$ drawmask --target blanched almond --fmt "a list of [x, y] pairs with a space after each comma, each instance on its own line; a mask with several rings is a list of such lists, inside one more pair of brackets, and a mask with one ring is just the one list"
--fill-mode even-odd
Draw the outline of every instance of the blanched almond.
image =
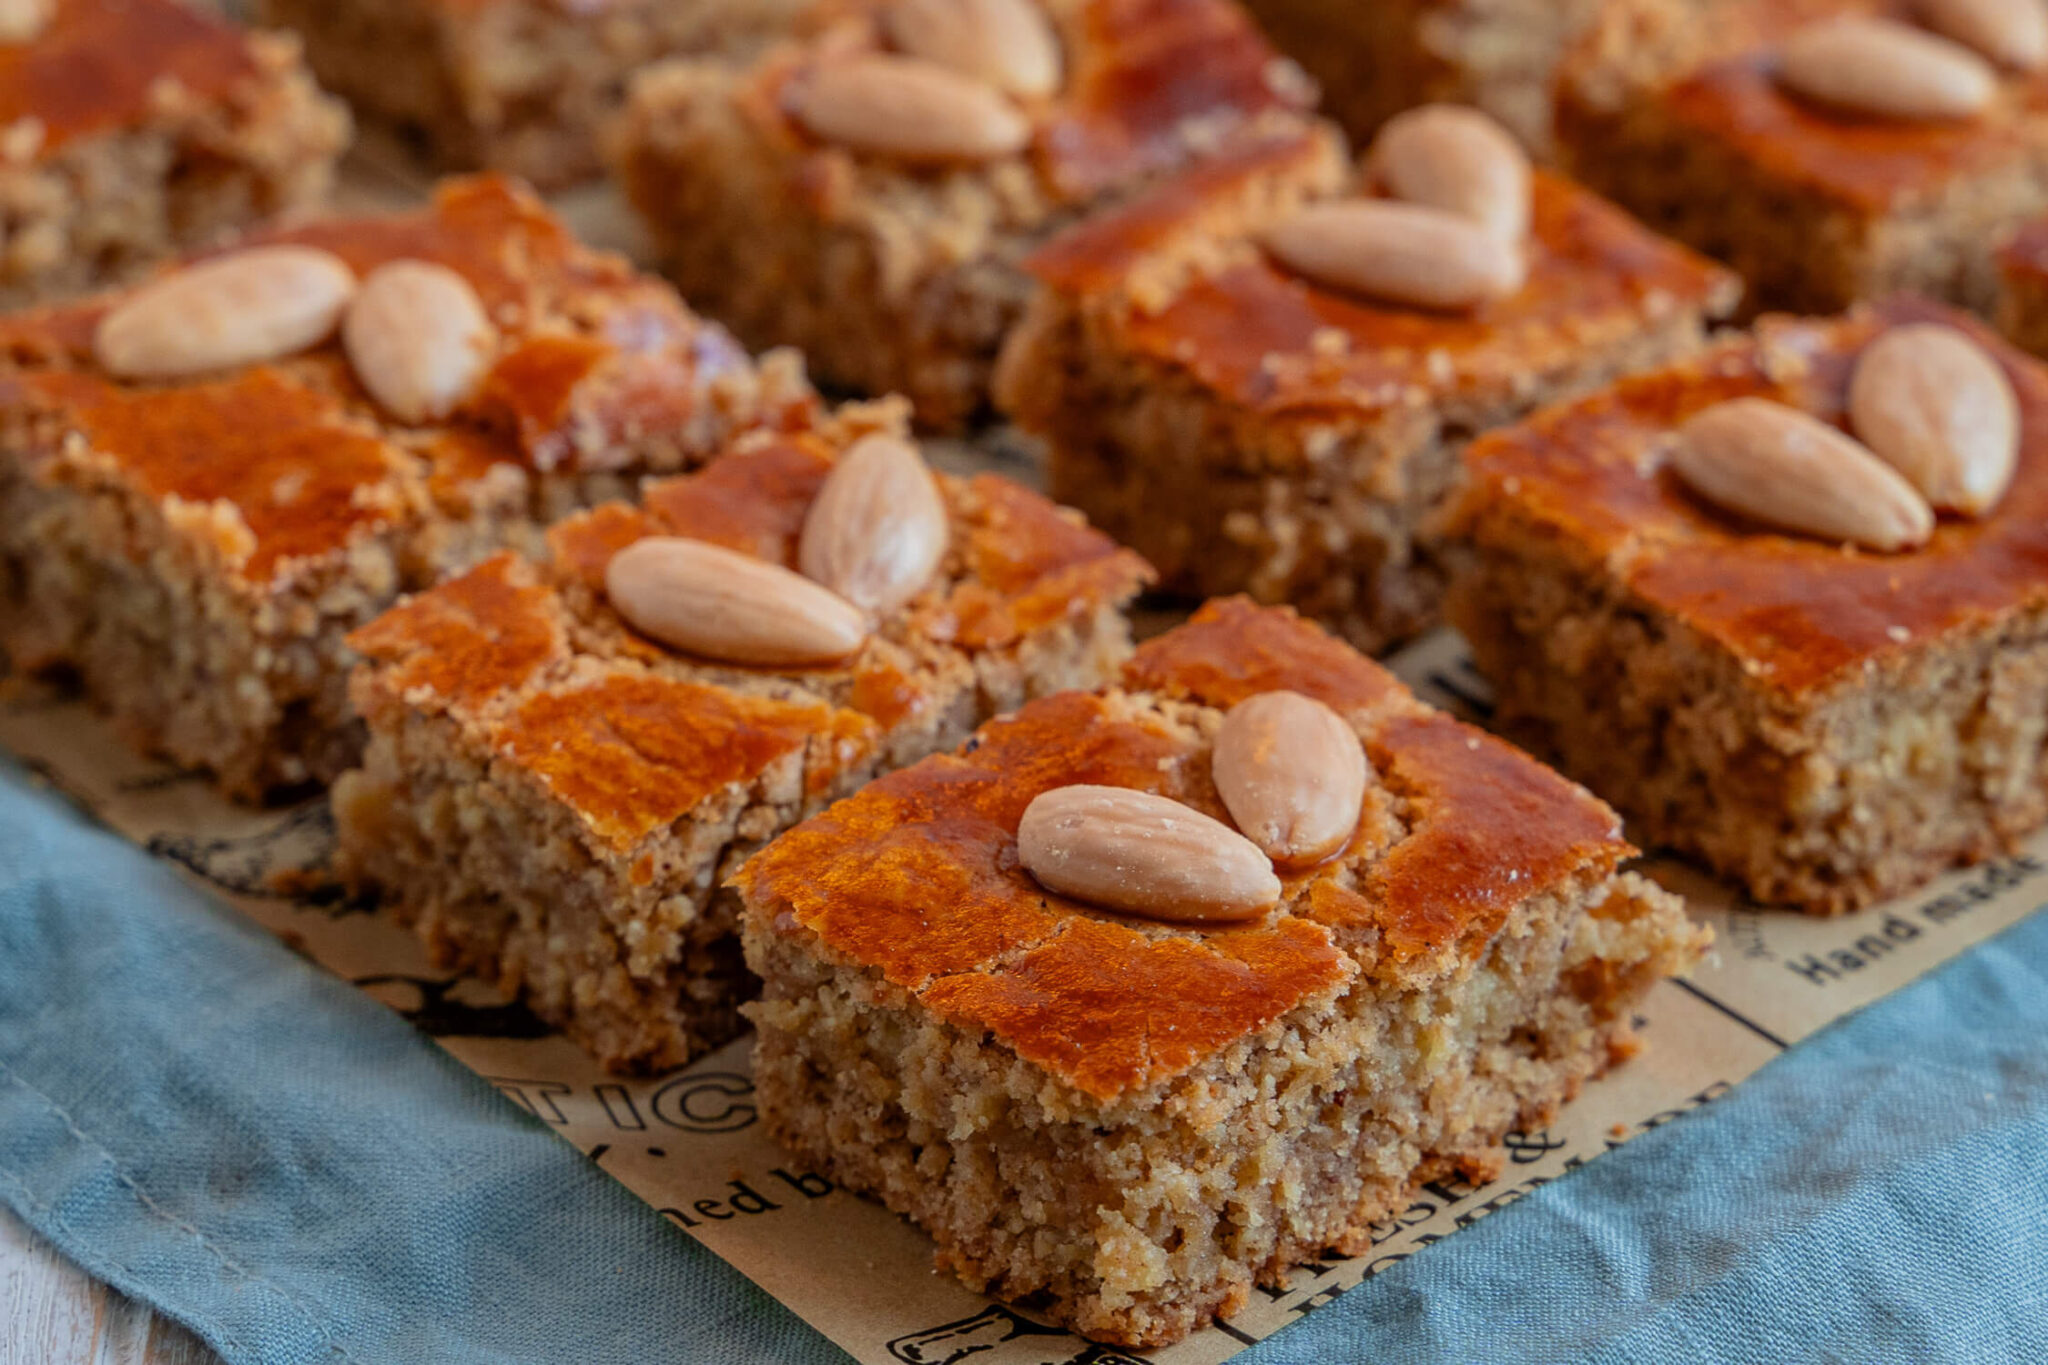
[[1694, 415], [1680, 428], [1672, 459], [1674, 469], [1693, 491], [1718, 506], [1780, 529], [1884, 551], [1922, 545], [1932, 533], [1934, 517], [1924, 498], [1896, 472], [1854, 439], [1805, 413], [1763, 398], [1742, 398], [1716, 404]]
[[93, 337], [96, 357], [108, 372], [127, 378], [173, 378], [276, 360], [312, 347], [330, 336], [357, 287], [349, 266], [329, 252], [305, 246], [279, 245], [251, 248], [186, 267], [143, 286], [102, 318]]
[[650, 537], [630, 544], [610, 560], [605, 575], [606, 592], [615, 610], [638, 631], [664, 644], [708, 658], [753, 665], [802, 665], [835, 662], [855, 652], [865, 639], [866, 627], [860, 611], [828, 590], [779, 565], [704, 542], [674, 537]]
[[890, 40], [905, 53], [943, 65], [1014, 95], [1029, 98], [1047, 97], [1059, 91], [1062, 79], [1062, 54], [1059, 39], [1048, 17], [1036, 0], [897, 0], [885, 13]]
[[1320, 861], [1344, 845], [1357, 829], [1369, 768], [1357, 734], [1329, 706], [1297, 692], [1282, 690], [1252, 696], [1232, 707], [1216, 736], [1212, 754], [1213, 779], [1238, 828], [1276, 862], [1296, 865]]
[[804, 574], [865, 611], [883, 614], [911, 599], [929, 582], [948, 548], [950, 529], [947, 512], [935, 481], [918, 450], [908, 442], [889, 435], [871, 433], [848, 448], [826, 480], [806, 516], [799, 543], [799, 566]]
[[56, 0], [0, 0], [0, 43], [25, 44], [38, 37], [54, 15]]
[[1021, 865], [1048, 889], [1103, 908], [1170, 922], [1228, 922], [1258, 917], [1276, 905], [1282, 888], [1265, 853], [1228, 826], [1166, 797], [1122, 788], [1080, 785], [1045, 791], [1026, 808], [1017, 834]]
[[2003, 497], [2015, 473], [2019, 446], [2018, 400], [2003, 370], [1987, 352], [1956, 330], [1932, 323], [1894, 327], [1863, 350], [1851, 382], [1849, 402], [1850, 425], [1860, 439], [1919, 490], [1935, 508], [1975, 515], [1989, 510]]
[[1969, 48], [2001, 66], [2020, 71], [2035, 71], [2048, 61], [2048, 7], [2040, 0], [1916, 0], [1915, 14], [1926, 27]]
[[860, 151], [915, 162], [981, 162], [1020, 152], [1030, 142], [1031, 128], [1024, 116], [991, 86], [921, 58], [866, 54], [820, 67], [797, 95], [795, 115], [813, 135]]
[[1928, 121], [1966, 118], [1985, 110], [1995, 94], [1998, 78], [1990, 65], [1972, 51], [1945, 38], [1896, 22], [1877, 18], [1851, 17], [1821, 22], [1796, 32], [1779, 50], [1778, 81], [1798, 96], [1842, 111], [1896, 120]]
[[401, 420], [412, 423], [443, 418], [469, 396], [484, 373], [496, 343], [496, 332], [475, 290], [462, 275], [442, 265], [418, 260], [397, 260], [375, 269], [364, 281], [343, 321], [343, 345], [359, 380], [382, 407]]
[[1368, 169], [1389, 195], [1405, 201], [1441, 208], [1474, 220], [1506, 241], [1518, 242], [1527, 234], [1530, 216], [1531, 170], [1527, 154], [1502, 125], [1475, 108], [1437, 103], [1398, 114], [1381, 128], [1368, 155]]
[[1361, 199], [1311, 205], [1266, 231], [1262, 243], [1284, 265], [1325, 285], [1391, 302], [1438, 310], [1464, 309], [1518, 292], [1526, 275], [1521, 251], [1467, 218], [1436, 207]]

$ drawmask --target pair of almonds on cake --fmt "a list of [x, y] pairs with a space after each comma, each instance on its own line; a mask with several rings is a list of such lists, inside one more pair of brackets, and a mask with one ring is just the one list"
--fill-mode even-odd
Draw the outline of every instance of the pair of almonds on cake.
[[647, 537], [614, 554], [605, 571], [606, 596], [620, 615], [639, 632], [664, 644], [706, 658], [754, 666], [803, 666], [836, 663], [862, 647], [874, 618], [900, 607], [922, 590], [939, 568], [951, 540], [948, 513], [935, 480], [914, 445], [893, 436], [871, 433], [841, 455], [807, 512], [797, 547], [800, 573], [737, 551], [684, 537]]
[[895, 52], [864, 51], [824, 61], [791, 87], [790, 113], [811, 135], [856, 151], [916, 163], [980, 163], [1021, 152], [1031, 141], [1033, 127], [1018, 101], [1044, 99], [1057, 93], [1063, 81], [1063, 57], [1058, 34], [1037, 0], [896, 0], [882, 11], [881, 27]]
[[282, 359], [323, 344], [340, 329], [345, 351], [360, 383], [379, 405], [402, 422], [414, 423], [444, 418], [471, 395], [490, 363], [498, 338], [479, 297], [464, 276], [440, 264], [410, 259], [384, 263], [359, 282], [347, 264], [330, 252], [303, 245], [271, 245], [240, 250], [173, 271], [134, 292], [102, 317], [94, 335], [95, 357], [116, 377], [141, 380], [179, 379]]
[[1527, 275], [1525, 243], [1530, 227], [1531, 169], [1527, 156], [1505, 128], [1474, 108], [1430, 104], [1398, 115], [1384, 126], [1365, 158], [1366, 176], [1386, 197], [1360, 197], [1307, 205], [1266, 229], [1261, 244], [1286, 267], [1321, 284], [1394, 303], [1435, 310], [1463, 310], [1519, 292]]
[[1775, 528], [1882, 551], [1912, 549], [1932, 537], [1936, 510], [1981, 517], [1996, 506], [2015, 476], [2019, 444], [2019, 409], [2012, 386], [1994, 358], [1959, 331], [1936, 324], [1911, 324], [1890, 329], [1864, 348], [1851, 378], [1847, 412], [1851, 434], [1790, 406], [1754, 396], [1718, 403], [1694, 415], [1679, 428], [1670, 464], [1686, 485], [1709, 502]]
[[1776, 80], [1793, 95], [1840, 112], [1899, 121], [1941, 121], [1967, 118], [1982, 112], [1996, 98], [2000, 68], [2032, 73], [2048, 63], [2048, 7], [2040, 0], [1915, 0], [1909, 11], [1916, 24], [1869, 16], [1840, 17], [1805, 27], [1784, 42], [1777, 54]]
[[1035, 797], [1022, 816], [1018, 832], [1019, 861], [1049, 890], [1110, 910], [1171, 922], [1226, 923], [1260, 917], [1276, 905], [1283, 889], [1275, 868], [1312, 867], [1346, 846], [1357, 827], [1371, 769], [1357, 735], [1331, 707], [1295, 691], [1274, 691], [1251, 696], [1230, 709], [1215, 737], [1211, 758], [1213, 782], [1237, 829], [1162, 794], [1086, 784], [1055, 788]]

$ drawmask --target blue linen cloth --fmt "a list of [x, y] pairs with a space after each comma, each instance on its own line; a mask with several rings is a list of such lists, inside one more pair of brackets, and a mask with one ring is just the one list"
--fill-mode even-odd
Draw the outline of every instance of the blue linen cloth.
[[[0, 763], [0, 1199], [87, 1270], [188, 1325], [232, 1362], [800, 1362], [846, 1357], [403, 1022]], [[1792, 1050], [1716, 1104], [1656, 1130], [1391, 1269], [1240, 1357], [1249, 1365], [1340, 1362], [2048, 1360], [2048, 915], [2039, 915], [1918, 984]]]

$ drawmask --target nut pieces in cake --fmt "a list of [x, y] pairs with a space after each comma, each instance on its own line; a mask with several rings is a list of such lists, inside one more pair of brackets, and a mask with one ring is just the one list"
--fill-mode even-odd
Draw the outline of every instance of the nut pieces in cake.
[[1893, 327], [1866, 348], [1858, 360], [1848, 397], [1851, 429], [1874, 452], [1902, 474], [1939, 510], [1980, 516], [1998, 503], [2013, 480], [2018, 458], [2020, 423], [2017, 398], [2003, 370], [1982, 348], [1952, 328], [1931, 322]]
[[1023, 867], [1050, 890], [1107, 909], [1171, 922], [1222, 923], [1259, 918], [1275, 906], [1283, 889], [1268, 857], [1253, 842], [1220, 822], [1168, 797], [1120, 787], [1074, 785], [1043, 792], [1028, 805], [1018, 828], [1018, 854]]
[[403, 422], [416, 423], [444, 418], [470, 396], [488, 368], [498, 336], [473, 286], [455, 270], [429, 262], [406, 259], [381, 265], [366, 278], [342, 321], [343, 347], [359, 380], [381, 407]]
[[1277, 864], [1304, 865], [1322, 861], [1342, 847], [1356, 831], [1370, 770], [1353, 729], [1327, 705], [1297, 692], [1282, 690], [1254, 695], [1231, 708], [1216, 736], [1212, 757], [1213, 777], [1220, 796], [1239, 828]]
[[1936, 510], [1981, 517], [1995, 507], [2012, 482], [2018, 459], [2019, 410], [2011, 384], [1992, 356], [1954, 329], [1936, 324], [1910, 324], [1889, 329], [1864, 349], [1851, 376], [1847, 415], [1852, 435], [1793, 407], [1755, 396], [1721, 402], [1696, 413], [1680, 427], [1670, 463], [1684, 484], [1707, 502], [1778, 529], [1889, 552], [1919, 547], [1933, 535]]
[[1357, 828], [1371, 771], [1356, 731], [1329, 706], [1294, 690], [1254, 694], [1232, 707], [1217, 730], [1210, 759], [1213, 782], [1237, 830], [1168, 797], [1119, 787], [1076, 785], [1044, 791], [1026, 809], [1017, 834], [1021, 865], [1048, 889], [1103, 908], [1169, 922], [1213, 923], [1257, 918], [1276, 905], [1281, 887], [1274, 868], [1300, 869], [1324, 861], [1347, 845]]
[[797, 547], [798, 572], [756, 557], [685, 538], [650, 536], [613, 555], [605, 570], [606, 594], [616, 610], [636, 630], [663, 644], [712, 659], [751, 665], [820, 665], [844, 659], [862, 646], [873, 620], [904, 605], [925, 588], [940, 567], [950, 542], [950, 520], [935, 480], [914, 444], [878, 432], [858, 440], [837, 461], [806, 512]]
[[98, 321], [93, 340], [95, 357], [110, 374], [127, 379], [174, 379], [276, 360], [316, 346], [330, 337], [358, 287], [353, 273], [339, 257], [315, 247], [278, 245], [245, 249], [174, 271], [139, 289]]
[[1527, 158], [1508, 134], [1483, 113], [1451, 106], [1428, 106], [1391, 122], [1365, 158], [1368, 176], [1393, 197], [1340, 199], [1307, 205], [1268, 228], [1260, 238], [1265, 249], [1285, 267], [1321, 284], [1394, 304], [1441, 311], [1463, 311], [1519, 292], [1528, 274], [1524, 243], [1529, 228], [1531, 171]]
[[1780, 47], [1777, 79], [1791, 94], [1838, 111], [1877, 118], [1917, 122], [1953, 120], [1972, 117], [1989, 106], [1997, 90], [1997, 73], [1987, 61], [1961, 44], [1909, 25], [1879, 18], [1847, 17], [1812, 25], [1793, 35]]

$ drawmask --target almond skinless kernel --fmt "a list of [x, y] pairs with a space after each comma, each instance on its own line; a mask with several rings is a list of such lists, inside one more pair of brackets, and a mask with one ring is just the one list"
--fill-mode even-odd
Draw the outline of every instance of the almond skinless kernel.
[[1867, 446], [1913, 484], [1935, 508], [1977, 516], [1993, 508], [2008, 490], [2016, 469], [2020, 437], [2018, 400], [2003, 370], [1987, 352], [1955, 329], [1934, 324], [1913, 324], [1892, 328], [1863, 350], [1851, 381], [1849, 403], [1850, 427]]
[[1847, 112], [1906, 121], [1948, 120], [1969, 117], [1987, 108], [1995, 93], [1998, 79], [1992, 67], [1971, 50], [1934, 34], [1885, 19], [1854, 17], [1831, 20], [1807, 27], [1786, 40], [1779, 52], [1778, 81], [1798, 96]]
[[1741, 398], [1718, 403], [1692, 416], [1680, 429], [1671, 459], [1675, 471], [1692, 490], [1713, 504], [1784, 530], [1887, 552], [1919, 545], [1931, 536], [1935, 517], [1924, 498], [1898, 473], [1853, 438], [1803, 412], [1763, 398]]
[[1062, 84], [1063, 62], [1059, 38], [1045, 12], [1035, 0], [896, 0], [884, 14], [890, 40], [906, 54], [943, 65], [1019, 97], [1042, 98], [1055, 94]]
[[1168, 797], [1123, 788], [1079, 785], [1045, 791], [1027, 806], [1018, 830], [1018, 854], [1023, 867], [1050, 890], [1107, 909], [1169, 922], [1232, 922], [1260, 917], [1277, 903], [1282, 887], [1267, 855], [1230, 827]]
[[859, 151], [915, 162], [980, 162], [1018, 153], [1030, 143], [1030, 122], [997, 89], [938, 64], [913, 57], [865, 54], [819, 67], [796, 96], [795, 116], [814, 135]]
[[676, 537], [650, 537], [632, 543], [612, 558], [605, 571], [606, 594], [614, 607], [636, 630], [664, 644], [708, 658], [764, 666], [825, 664], [843, 659], [862, 646], [867, 626], [859, 610], [823, 587], [779, 565], [708, 543]]
[[333, 254], [308, 246], [280, 245], [250, 248], [183, 268], [143, 286], [102, 318], [93, 337], [96, 359], [111, 374], [127, 378], [175, 378], [260, 363], [306, 350], [330, 337], [357, 284], [348, 266]]
[[1310, 205], [1265, 231], [1262, 244], [1287, 267], [1326, 285], [1397, 303], [1438, 310], [1458, 310], [1511, 295], [1521, 288], [1526, 271], [1521, 251], [1466, 217], [1439, 208], [1398, 202], [1356, 199]]
[[898, 607], [921, 591], [938, 568], [950, 541], [949, 517], [935, 481], [915, 445], [879, 432], [860, 439], [842, 455], [809, 509], [800, 536], [798, 562], [803, 573], [865, 611], [880, 614]]
[[397, 260], [378, 267], [367, 276], [343, 319], [342, 332], [345, 350], [360, 381], [381, 406], [405, 423], [441, 419], [467, 399], [487, 368], [498, 335], [469, 280], [446, 266], [418, 260]]
[[38, 37], [55, 14], [55, 0], [0, 0], [0, 43], [24, 44]]
[[1529, 232], [1531, 169], [1526, 153], [1505, 128], [1476, 108], [1436, 103], [1400, 113], [1383, 126], [1368, 153], [1368, 171], [1393, 198], [1445, 209], [1475, 220], [1506, 241], [1518, 242]]
[[1913, 10], [1920, 21], [1931, 30], [1968, 47], [2001, 66], [2027, 72], [2039, 70], [2048, 59], [2048, 6], [2041, 0], [1917, 0]]
[[1212, 774], [1219, 793], [1239, 829], [1277, 863], [1293, 866], [1318, 862], [1340, 849], [1356, 831], [1370, 769], [1357, 735], [1330, 706], [1297, 692], [1282, 690], [1253, 695], [1231, 708], [1216, 736], [1212, 753]]

